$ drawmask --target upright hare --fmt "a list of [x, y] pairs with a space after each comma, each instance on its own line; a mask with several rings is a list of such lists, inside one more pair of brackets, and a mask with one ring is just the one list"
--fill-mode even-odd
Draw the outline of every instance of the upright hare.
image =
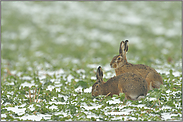
[[146, 83], [145, 79], [138, 75], [133, 73], [124, 73], [122, 74], [111, 78], [106, 82], [103, 81], [103, 72], [101, 67], [99, 66], [97, 70], [96, 76], [97, 80], [93, 85], [92, 88], [92, 96], [105, 95], [109, 94], [112, 98], [113, 94], [115, 94], [119, 95], [119, 93], [124, 93], [125, 95], [125, 99], [136, 100], [138, 100], [145, 97], [147, 94], [147, 81]]
[[131, 72], [137, 74], [146, 79], [146, 80], [148, 84], [148, 91], [153, 89], [154, 88], [159, 88], [162, 83], [163, 85], [163, 80], [159, 73], [154, 69], [146, 65], [140, 64], [134, 64], [128, 63], [126, 57], [126, 53], [128, 50], [128, 40], [124, 41], [126, 42], [122, 41], [120, 44], [119, 53], [119, 55], [113, 57], [113, 58], [110, 64], [111, 68], [114, 68], [115, 70], [116, 76], [117, 76], [123, 73]]

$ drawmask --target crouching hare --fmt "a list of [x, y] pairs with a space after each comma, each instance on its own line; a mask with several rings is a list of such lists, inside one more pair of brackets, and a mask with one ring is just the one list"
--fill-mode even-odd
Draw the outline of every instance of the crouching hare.
[[148, 86], [148, 91], [153, 89], [154, 88], [160, 88], [160, 85], [163, 84], [163, 80], [160, 74], [154, 69], [146, 65], [140, 64], [132, 64], [127, 62], [126, 53], [128, 50], [128, 40], [124, 41], [126, 42], [122, 41], [120, 44], [119, 53], [119, 55], [113, 57], [113, 58], [110, 64], [111, 68], [114, 68], [115, 70], [116, 76], [117, 76], [123, 73], [131, 72], [139, 75], [144, 78], [145, 78], [146, 82], [147, 80]]
[[145, 97], [147, 94], [147, 81], [146, 83], [145, 79], [138, 75], [133, 73], [124, 73], [122, 74], [111, 78], [106, 82], [103, 81], [103, 72], [101, 67], [99, 66], [97, 70], [96, 76], [97, 80], [93, 85], [92, 88], [92, 96], [105, 95], [109, 94], [112, 98], [113, 94], [115, 94], [119, 95], [119, 93], [124, 93], [125, 95], [125, 99], [134, 100], [140, 100], [141, 98], [145, 98]]

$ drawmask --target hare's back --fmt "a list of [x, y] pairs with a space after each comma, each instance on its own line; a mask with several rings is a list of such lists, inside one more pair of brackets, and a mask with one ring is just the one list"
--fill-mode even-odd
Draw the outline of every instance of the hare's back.
[[134, 65], [135, 69], [139, 71], [140, 72], [145, 75], [149, 72], [156, 72], [157, 74], [157, 71], [153, 68], [143, 64], [138, 64]]
[[134, 64], [128, 63], [121, 68], [122, 69], [117, 69], [117, 74], [120, 74], [130, 72], [138, 74], [140, 73], [141, 76], [145, 78], [148, 73], [154, 71], [152, 72], [156, 72], [156, 70], [146, 65], [140, 64]]
[[144, 94], [145, 93], [146, 95], [147, 91], [147, 84], [146, 80], [139, 75], [138, 74], [130, 73], [124, 73], [120, 75], [119, 76], [119, 86], [117, 87], [121, 87], [124, 93], [140, 94]]

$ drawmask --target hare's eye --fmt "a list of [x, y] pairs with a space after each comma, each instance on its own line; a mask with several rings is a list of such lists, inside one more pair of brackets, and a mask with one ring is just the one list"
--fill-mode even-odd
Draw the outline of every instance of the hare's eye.
[[118, 60], [122, 59], [120, 58], [119, 56]]

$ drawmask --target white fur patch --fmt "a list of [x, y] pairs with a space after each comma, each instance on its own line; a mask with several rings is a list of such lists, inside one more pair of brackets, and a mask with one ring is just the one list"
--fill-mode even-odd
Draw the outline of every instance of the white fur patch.
[[141, 100], [139, 99], [144, 99], [146, 97], [144, 96], [140, 96], [136, 99]]
[[131, 99], [135, 100], [138, 99], [136, 100], [144, 99], [146, 97], [144, 96], [140, 96], [137, 98], [138, 95], [130, 94], [132, 95], [128, 95], [132, 98]]
[[132, 94], [128, 96], [132, 97], [130, 98], [133, 99], [135, 100], [137, 96], [137, 95]]

